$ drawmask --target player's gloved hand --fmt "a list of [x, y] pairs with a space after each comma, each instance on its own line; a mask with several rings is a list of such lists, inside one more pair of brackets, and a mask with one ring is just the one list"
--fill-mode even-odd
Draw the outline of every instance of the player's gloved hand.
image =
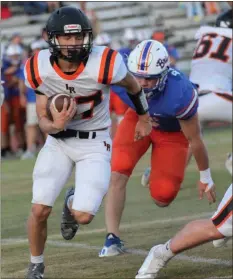
[[215, 202], [216, 200], [215, 184], [214, 183], [211, 176], [210, 169], [206, 169], [208, 170], [200, 171], [200, 179], [198, 187], [199, 193], [199, 198], [202, 199], [203, 199], [204, 192], [205, 193], [208, 200], [210, 204]]
[[68, 105], [68, 101], [69, 100], [65, 99], [64, 100], [63, 108], [61, 112], [56, 111], [56, 110], [52, 104], [52, 102], [50, 106], [51, 113], [53, 117], [53, 127], [59, 130], [64, 130], [66, 124], [73, 118], [76, 113], [77, 109], [76, 103], [74, 99], [72, 99], [71, 98], [69, 108]]
[[134, 139], [135, 141], [139, 140], [148, 135], [149, 135], [152, 129], [152, 126], [151, 121], [148, 113], [144, 115], [140, 115], [137, 123], [135, 129], [135, 134]]

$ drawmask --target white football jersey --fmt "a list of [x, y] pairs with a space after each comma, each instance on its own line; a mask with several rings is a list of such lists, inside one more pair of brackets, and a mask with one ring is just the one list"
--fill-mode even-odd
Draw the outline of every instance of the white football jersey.
[[199, 91], [214, 91], [220, 93], [232, 93], [232, 29], [225, 28], [202, 26], [197, 32], [195, 38], [199, 40], [195, 49], [191, 64], [190, 80], [194, 83], [199, 84]]
[[69, 75], [62, 72], [50, 54], [49, 50], [42, 50], [35, 55], [28, 59], [24, 69], [26, 86], [42, 93], [49, 97], [59, 93], [67, 93], [76, 100], [77, 106], [77, 115], [67, 124], [66, 129], [71, 129], [83, 131], [93, 130], [105, 128], [110, 126], [111, 122], [109, 110], [109, 100], [110, 84], [114, 84], [122, 80], [127, 75], [127, 69], [121, 55], [117, 52], [104, 46], [94, 46], [85, 66], [82, 62], [74, 74]]

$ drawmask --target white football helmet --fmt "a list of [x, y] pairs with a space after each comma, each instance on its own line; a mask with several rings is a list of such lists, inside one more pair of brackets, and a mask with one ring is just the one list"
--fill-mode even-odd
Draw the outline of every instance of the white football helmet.
[[168, 53], [165, 47], [160, 42], [153, 40], [144, 40], [136, 46], [134, 50], [130, 54], [128, 58], [128, 68], [131, 73], [135, 76], [147, 79], [157, 79], [157, 82], [154, 88], [144, 89], [145, 93], [149, 93], [153, 92], [155, 93], [159, 91], [163, 91], [166, 83], [167, 77], [168, 72], [170, 64], [169, 57]]
[[12, 44], [10, 44], [7, 49], [6, 52], [6, 54], [7, 56], [20, 55], [23, 53], [21, 46]]
[[136, 31], [131, 28], [126, 28], [123, 33], [122, 37], [121, 38], [122, 41], [125, 46], [131, 49], [133, 49], [138, 42], [138, 40], [137, 36]]

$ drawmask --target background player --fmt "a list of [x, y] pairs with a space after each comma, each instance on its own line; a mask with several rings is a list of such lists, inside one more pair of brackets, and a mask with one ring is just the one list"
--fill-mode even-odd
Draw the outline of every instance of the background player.
[[[134, 101], [139, 118], [134, 137], [138, 139], [150, 134], [151, 126], [149, 122], [148, 108], [143, 90], [140, 85], [127, 70], [120, 54], [106, 47], [92, 47], [92, 30], [89, 20], [81, 10], [69, 6], [60, 8], [52, 13], [48, 19], [46, 27], [50, 49], [38, 52], [28, 60], [25, 66], [25, 77], [26, 85], [36, 91], [36, 108], [41, 130], [49, 135], [37, 158], [33, 173], [33, 195], [31, 212], [28, 222], [28, 233], [31, 255], [31, 262], [28, 270], [27, 279], [42, 279], [44, 272], [43, 253], [47, 235], [47, 220], [52, 210], [54, 203], [70, 176], [75, 165], [76, 166], [75, 181], [76, 190], [69, 189], [66, 194], [62, 222], [62, 232], [64, 237], [72, 238], [76, 232], [78, 227], [77, 223], [84, 224], [90, 223], [97, 211], [108, 188], [110, 175], [111, 143], [109, 128], [111, 123], [109, 115], [109, 94], [110, 84], [116, 83], [127, 88]], [[70, 105], [65, 98], [62, 112], [57, 111], [52, 104], [50, 105], [53, 121], [49, 120], [46, 109], [48, 97], [65, 92], [71, 96]]]
[[[199, 96], [199, 102], [198, 115], [201, 123], [213, 121], [222, 121], [232, 123], [232, 106], [233, 102], [232, 91], [232, 25], [233, 27], [232, 18], [232, 9], [231, 9], [218, 16], [216, 23], [216, 27], [206, 26], [202, 26], [197, 32], [195, 37], [198, 41], [191, 63], [190, 81], [197, 85]], [[147, 168], [143, 174], [141, 182], [143, 186], [147, 186], [149, 182], [150, 168]], [[232, 163], [232, 156], [229, 155], [226, 163], [228, 171]], [[191, 149], [189, 150], [188, 161], [191, 159]]]
[[215, 198], [214, 185], [209, 167], [208, 156], [200, 131], [197, 111], [198, 105], [198, 95], [191, 82], [181, 73], [169, 67], [169, 61], [168, 54], [164, 46], [159, 42], [152, 40], [146, 40], [137, 45], [130, 55], [128, 61], [128, 67], [130, 72], [134, 74], [146, 93], [151, 118], [154, 127], [150, 135], [138, 142], [133, 142], [133, 134], [137, 120], [137, 116], [133, 108], [128, 110], [119, 126], [113, 143], [112, 166], [111, 182], [107, 196], [105, 212], [106, 220], [107, 234], [104, 246], [100, 253], [100, 257], [117, 255], [122, 252], [123, 245], [119, 237], [119, 226], [125, 203], [126, 187], [129, 178], [135, 166], [141, 157], [148, 149], [152, 143], [152, 150], [151, 159], [152, 169], [150, 181], [150, 193], [153, 200], [159, 207], [166, 207], [174, 200], [179, 190], [184, 177], [184, 172], [186, 164], [188, 145], [190, 144], [200, 172], [199, 193], [200, 199], [206, 193], [209, 202], [214, 202]]

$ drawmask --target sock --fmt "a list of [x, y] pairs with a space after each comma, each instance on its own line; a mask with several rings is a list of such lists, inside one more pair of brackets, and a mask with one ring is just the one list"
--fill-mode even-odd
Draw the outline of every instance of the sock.
[[36, 264], [43, 263], [44, 262], [44, 258], [43, 254], [39, 256], [32, 256], [31, 254], [31, 263]]
[[165, 243], [162, 248], [162, 253], [167, 260], [170, 259], [176, 255], [171, 251], [170, 246], [171, 239]]
[[72, 203], [73, 201], [74, 195], [72, 195], [68, 198], [67, 203], [67, 207], [71, 210]]

